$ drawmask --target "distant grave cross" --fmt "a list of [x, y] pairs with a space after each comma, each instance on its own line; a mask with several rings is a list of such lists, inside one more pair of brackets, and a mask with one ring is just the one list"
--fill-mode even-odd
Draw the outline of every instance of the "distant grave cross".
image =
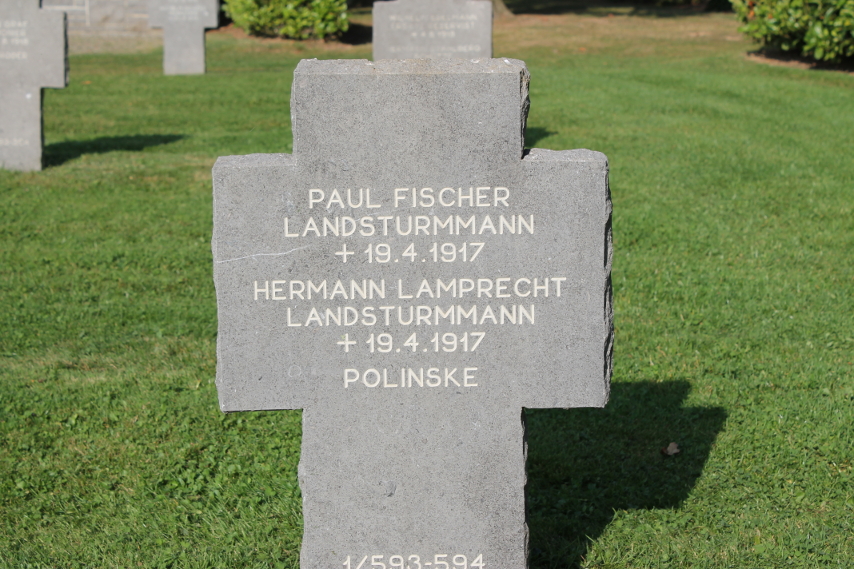
[[533, 150], [522, 157], [529, 74], [523, 62], [503, 59], [427, 61], [302, 61], [296, 69], [291, 96], [295, 153], [220, 157], [214, 168], [214, 275], [218, 301], [217, 386], [222, 411], [304, 409], [300, 480], [305, 518], [300, 567], [359, 569], [523, 569], [526, 565], [524, 408], [603, 406], [608, 398], [611, 363], [610, 208], [607, 159], [598, 152]]
[[165, 75], [204, 74], [206, 70], [205, 57], [205, 29], [218, 27], [219, 0], [149, 0], [149, 23], [150, 27], [163, 29], [164, 52], [163, 67]]
[[42, 88], [64, 88], [68, 81], [66, 22], [65, 13], [39, 9], [39, 0], [1, 0], [0, 5], [0, 168], [25, 171], [42, 170], [43, 131], [42, 126]]

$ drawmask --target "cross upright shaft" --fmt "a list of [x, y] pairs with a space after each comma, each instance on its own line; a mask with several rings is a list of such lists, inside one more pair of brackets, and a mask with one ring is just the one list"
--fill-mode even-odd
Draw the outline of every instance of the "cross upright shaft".
[[522, 569], [526, 564], [523, 408], [601, 406], [607, 402], [611, 360], [612, 318], [610, 302], [610, 204], [605, 156], [588, 150], [523, 152], [528, 76], [524, 62], [504, 59], [432, 61], [302, 61], [296, 70], [292, 98], [294, 153], [220, 158], [214, 168], [214, 270], [219, 312], [217, 383], [222, 411], [304, 408], [300, 475], [305, 523], [301, 560], [302, 568], [394, 566], [431, 569], [463, 566]]
[[64, 88], [68, 82], [67, 41], [66, 31], [67, 27], [65, 12], [41, 11], [38, 0], [1, 0], [0, 5], [0, 168], [25, 171], [42, 170], [43, 131], [42, 126], [42, 88]]

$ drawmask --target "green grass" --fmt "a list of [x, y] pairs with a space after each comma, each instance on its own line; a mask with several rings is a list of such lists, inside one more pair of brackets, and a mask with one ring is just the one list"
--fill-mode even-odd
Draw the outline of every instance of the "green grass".
[[[498, 45], [497, 53], [527, 60], [532, 76], [529, 144], [553, 149], [591, 147], [609, 155], [614, 206], [616, 345], [612, 400], [605, 410], [529, 411], [529, 518], [532, 567], [846, 567], [854, 563], [854, 298], [854, 163], [849, 148], [854, 125], [854, 76], [761, 66], [742, 59], [747, 43], [710, 47], [681, 40], [659, 40], [650, 52], [631, 52], [616, 38], [612, 45], [583, 53]], [[265, 44], [219, 37], [209, 39], [209, 73], [201, 77], [162, 77], [159, 54], [74, 56], [70, 88], [45, 94], [46, 170], [41, 173], [0, 173], [0, 567], [296, 567], [301, 533], [300, 496], [296, 478], [300, 436], [299, 412], [220, 414], [214, 380], [216, 313], [210, 263], [210, 168], [218, 155], [290, 151], [289, 88], [298, 57], [366, 56], [370, 49]], [[666, 459], [658, 450], [677, 441], [683, 453]]]

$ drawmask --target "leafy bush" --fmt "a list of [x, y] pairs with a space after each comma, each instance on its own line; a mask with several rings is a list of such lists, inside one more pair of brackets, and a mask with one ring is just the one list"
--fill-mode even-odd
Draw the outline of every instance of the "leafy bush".
[[819, 60], [838, 62], [843, 59], [854, 57], [854, 0], [732, 0], [737, 15], [744, 24], [740, 30], [763, 45], [799, 54]]
[[338, 36], [349, 28], [346, 0], [225, 0], [224, 10], [237, 26], [252, 35], [285, 37], [295, 39], [326, 38]]

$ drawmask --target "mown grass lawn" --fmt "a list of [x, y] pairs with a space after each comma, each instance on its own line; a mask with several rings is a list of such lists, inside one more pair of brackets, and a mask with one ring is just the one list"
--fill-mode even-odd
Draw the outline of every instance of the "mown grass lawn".
[[[854, 75], [765, 66], [746, 60], [733, 16], [677, 14], [649, 17], [617, 13], [520, 17], [496, 26], [496, 55], [526, 59], [532, 74], [528, 145], [557, 149], [587, 147], [609, 155], [614, 206], [616, 345], [612, 400], [605, 410], [542, 410], [529, 412], [528, 496], [532, 567], [847, 567], [854, 563], [854, 171]], [[297, 567], [301, 530], [300, 495], [295, 475], [301, 437], [299, 412], [220, 414], [214, 384], [216, 311], [211, 273], [211, 166], [218, 155], [291, 151], [289, 93], [293, 70], [300, 57], [367, 57], [371, 46], [256, 41], [209, 33], [208, 74], [200, 77], [163, 77], [159, 53], [75, 55], [71, 60], [71, 86], [45, 96], [46, 171], [26, 174], [0, 172], [0, 567]], [[677, 442], [683, 452], [667, 458], [659, 450]]]

